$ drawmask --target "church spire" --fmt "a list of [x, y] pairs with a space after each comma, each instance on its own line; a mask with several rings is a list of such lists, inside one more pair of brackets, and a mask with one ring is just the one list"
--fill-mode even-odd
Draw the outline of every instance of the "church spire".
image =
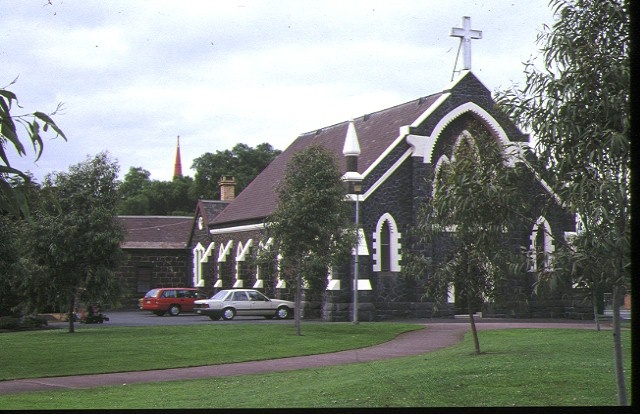
[[177, 138], [177, 147], [175, 160], [174, 169], [174, 174], [173, 178], [180, 177], [182, 177], [182, 170], [181, 161], [180, 150], [179, 135]]

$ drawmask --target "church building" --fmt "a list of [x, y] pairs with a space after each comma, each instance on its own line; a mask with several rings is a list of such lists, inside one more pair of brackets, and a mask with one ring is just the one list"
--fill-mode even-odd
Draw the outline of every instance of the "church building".
[[[335, 155], [349, 191], [361, 239], [350, 262], [328, 270], [326, 291], [319, 293], [305, 289], [303, 317], [318, 317], [330, 321], [364, 320], [369, 321], [408, 317], [453, 316], [466, 310], [452, 288], [447, 307], [434, 312], [433, 301], [424, 296], [427, 275], [417, 277], [406, 270], [406, 257], [412, 248], [411, 230], [416, 227], [420, 205], [431, 196], [437, 172], [442, 164], [449, 161], [458, 142], [479, 126], [483, 132], [504, 146], [510, 164], [521, 162], [529, 144], [529, 136], [521, 132], [512, 121], [497, 109], [490, 92], [471, 71], [471, 39], [482, 39], [482, 31], [471, 30], [470, 19], [464, 16], [462, 28], [452, 28], [451, 36], [460, 38], [463, 66], [455, 79], [441, 91], [333, 125], [321, 127], [301, 135], [239, 194], [235, 196], [232, 177], [222, 177], [220, 184], [223, 196], [220, 202], [202, 201], [198, 204], [189, 247], [193, 258], [193, 286], [215, 291], [228, 288], [256, 288], [273, 297], [293, 299], [294, 276], [289, 269], [282, 269], [276, 241], [268, 236], [264, 222], [277, 208], [277, 188], [293, 155], [317, 143]], [[508, 236], [512, 251], [518, 252], [527, 258], [526, 276], [511, 282], [510, 291], [502, 291], [492, 302], [481, 305], [482, 316], [591, 318], [591, 306], [574, 296], [571, 285], [544, 297], [533, 294], [538, 271], [553, 270], [552, 259], [556, 244], [570, 238], [576, 232], [576, 222], [542, 178], [531, 167], [524, 196], [533, 201], [529, 216], [530, 228]], [[430, 246], [436, 257], [446, 253], [447, 245]]]
[[[529, 145], [529, 138], [496, 108], [490, 92], [470, 70], [464, 70], [444, 90], [333, 125], [322, 127], [301, 135], [218, 214], [213, 218], [203, 219], [207, 214], [202, 204], [196, 213], [192, 247], [194, 260], [193, 285], [214, 288], [256, 288], [274, 297], [292, 298], [293, 275], [284, 274], [278, 265], [278, 252], [272, 251], [275, 241], [267, 237], [263, 222], [277, 207], [276, 187], [284, 175], [287, 164], [294, 154], [314, 144], [323, 146], [335, 155], [347, 181], [356, 180], [361, 188], [350, 198], [358, 208], [361, 242], [357, 249], [358, 259], [358, 312], [360, 320], [381, 320], [394, 317], [432, 317], [432, 303], [424, 296], [424, 283], [405, 273], [403, 257], [409, 249], [408, 234], [416, 222], [419, 203], [431, 194], [430, 183], [439, 164], [451, 156], [453, 143], [473, 124], [480, 125], [491, 136], [514, 151], [513, 156]], [[575, 218], [563, 209], [558, 199], [555, 208], [531, 211], [532, 226], [528, 232], [519, 236], [515, 248], [525, 247], [533, 257], [542, 259], [531, 261], [530, 280], [522, 281], [523, 291], [522, 303], [515, 307], [488, 306], [484, 311], [495, 316], [545, 317], [582, 317], [573, 315], [580, 302], [564, 298], [542, 301], [531, 297], [535, 266], [548, 266], [555, 247], [554, 240], [564, 239], [575, 232]], [[353, 310], [354, 265], [352, 261], [329, 271], [326, 291], [319, 297], [305, 296], [304, 316], [319, 317], [331, 321], [351, 321]], [[532, 171], [531, 197], [554, 197], [548, 185]], [[450, 308], [441, 311], [440, 316], [450, 316], [457, 312], [453, 293]], [[357, 171], [350, 170], [348, 159], [357, 156]], [[258, 257], [270, 257], [273, 261], [267, 264]], [[223, 177], [222, 185], [228, 185], [231, 177]]]

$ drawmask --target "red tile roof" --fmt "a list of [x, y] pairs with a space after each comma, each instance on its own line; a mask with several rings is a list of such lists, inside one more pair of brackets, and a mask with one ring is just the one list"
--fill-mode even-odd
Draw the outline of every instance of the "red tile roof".
[[187, 249], [190, 235], [193, 223], [193, 217], [173, 216], [118, 216], [119, 221], [124, 225], [126, 231], [126, 235], [121, 247], [125, 249]]
[[[341, 171], [346, 172], [346, 164], [342, 151], [349, 121], [337, 124], [306, 133], [301, 135], [240, 193], [233, 202], [214, 219], [212, 223], [217, 228], [243, 224], [260, 220], [271, 214], [277, 206], [277, 198], [276, 189], [285, 172], [287, 164], [294, 154], [313, 144], [319, 144], [333, 152], [337, 157]], [[358, 169], [361, 174], [374, 163], [380, 156], [399, 136], [399, 128], [412, 123], [436, 101], [442, 93], [438, 93], [376, 112], [354, 119], [361, 150], [361, 154], [358, 160]]]

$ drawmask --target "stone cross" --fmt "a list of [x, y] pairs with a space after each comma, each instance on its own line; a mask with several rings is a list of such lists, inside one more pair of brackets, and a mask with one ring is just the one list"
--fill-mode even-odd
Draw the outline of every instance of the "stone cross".
[[471, 39], [482, 39], [482, 31], [476, 30], [471, 30], [471, 26], [470, 17], [464, 15], [463, 20], [463, 28], [452, 28], [450, 35], [452, 37], [458, 37], [461, 39], [461, 43], [463, 50], [463, 62], [465, 70], [471, 70]]

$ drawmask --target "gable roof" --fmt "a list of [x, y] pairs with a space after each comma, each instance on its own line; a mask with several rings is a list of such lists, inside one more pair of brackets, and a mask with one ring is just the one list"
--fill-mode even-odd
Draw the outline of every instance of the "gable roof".
[[126, 249], [186, 249], [188, 244], [193, 222], [193, 217], [175, 216], [118, 216], [118, 220], [123, 224], [126, 232], [125, 239], [121, 244], [121, 248]]
[[199, 211], [204, 220], [205, 226], [208, 226], [218, 214], [226, 208], [231, 202], [230, 200], [198, 200], [196, 208], [196, 216]]
[[[409, 132], [412, 127], [416, 127], [435, 115], [438, 109], [451, 104], [449, 98], [455, 89], [456, 93], [463, 101], [472, 97], [491, 102], [491, 93], [471, 71], [465, 70], [441, 92], [426, 96], [395, 106], [365, 115], [353, 120], [358, 134], [361, 151], [358, 161], [358, 172], [364, 175], [386, 155], [387, 151], [399, 143], [404, 134], [400, 129], [407, 127], [405, 131]], [[220, 230], [225, 228], [259, 224], [276, 209], [278, 200], [276, 190], [285, 173], [287, 164], [294, 154], [303, 150], [313, 144], [321, 145], [336, 155], [341, 172], [346, 172], [346, 161], [342, 151], [349, 121], [345, 121], [340, 123], [302, 134], [246, 187], [227, 208], [222, 211], [211, 223], [213, 229]], [[445, 100], [450, 103], [444, 105]]]
[[[265, 218], [275, 211], [278, 203], [276, 189], [285, 173], [287, 164], [294, 154], [303, 150], [313, 144], [321, 145], [336, 155], [341, 172], [346, 172], [346, 162], [342, 154], [343, 147], [349, 121], [345, 121], [340, 123], [302, 134], [248, 185], [233, 201], [228, 207], [213, 220], [212, 224], [218, 228], [244, 224]], [[399, 136], [399, 128], [410, 124], [436, 102], [442, 93], [436, 93], [354, 119], [361, 149], [361, 153], [358, 160], [359, 173], [366, 171]]]

